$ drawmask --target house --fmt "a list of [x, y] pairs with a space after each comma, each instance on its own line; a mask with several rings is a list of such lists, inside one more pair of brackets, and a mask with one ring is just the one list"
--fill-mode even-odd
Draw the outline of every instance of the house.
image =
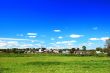
[[87, 51], [79, 50], [78, 51], [74, 51], [74, 54], [83, 55], [89, 55], [91, 52], [92, 51], [86, 50]]
[[1, 54], [3, 51], [0, 51]]
[[80, 50], [78, 51], [74, 51], [74, 54], [83, 54], [85, 52]]
[[63, 51], [62, 49], [62, 54], [69, 54], [70, 52], [70, 50], [68, 49], [64, 49]]
[[40, 50], [37, 52], [42, 53], [43, 52], [42, 49], [38, 49]]
[[97, 54], [103, 53], [100, 51], [96, 51], [96, 55]]
[[53, 53], [59, 53], [59, 50], [57, 49], [53, 49]]

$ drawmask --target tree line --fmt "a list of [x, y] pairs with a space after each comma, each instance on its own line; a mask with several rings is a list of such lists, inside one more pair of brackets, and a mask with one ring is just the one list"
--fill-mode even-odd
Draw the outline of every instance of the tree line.
[[[105, 48], [97, 47], [97, 48], [93, 50], [91, 49], [92, 50], [88, 50], [87, 51], [86, 46], [82, 46], [82, 49], [78, 48], [64, 49], [58, 49], [57, 50], [59, 53], [63, 53], [63, 51], [69, 51], [69, 54], [82, 55], [92, 55], [90, 56], [95, 55], [97, 55], [97, 53], [95, 52], [99, 51], [100, 53], [98, 54], [108, 54], [106, 55], [110, 56], [110, 48]], [[53, 53], [55, 52], [53, 51], [57, 49], [52, 49], [49, 50], [45, 48], [28, 48], [23, 49], [15, 48], [11, 48], [9, 49], [0, 49], [0, 52], [3, 53], [10, 53], [21, 54], [27, 52], [25, 51], [29, 51], [31, 53], [37, 53], [35, 52], [40, 50], [39, 49], [43, 50], [42, 51], [42, 53]], [[47, 51], [46, 52], [46, 50], [47, 50]]]

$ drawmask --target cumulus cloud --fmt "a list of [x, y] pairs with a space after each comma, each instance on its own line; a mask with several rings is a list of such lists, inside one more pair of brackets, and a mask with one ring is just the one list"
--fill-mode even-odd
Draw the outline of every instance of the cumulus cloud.
[[108, 37], [101, 37], [103, 38], [99, 38], [103, 41], [104, 41], [110, 38]]
[[27, 35], [32, 36], [36, 36], [38, 34], [36, 33], [27, 33]]
[[20, 41], [27, 40], [29, 39], [24, 39], [12, 38], [0, 38], [0, 40], [11, 40]]
[[36, 48], [40, 47], [40, 45], [41, 43], [36, 44], [36, 43], [27, 42], [17, 41], [1, 41], [0, 44], [0, 48]]
[[22, 45], [21, 46], [21, 47], [26, 48], [33, 48], [35, 46], [32, 44], [24, 44]]
[[36, 40], [26, 39], [13, 38], [0, 38], [0, 42], [7, 41], [23, 41], [28, 42], [26, 41], [32, 42], [36, 42], [43, 43], [43, 41]]
[[69, 36], [72, 38], [79, 38], [84, 36], [84, 35], [72, 34]]
[[60, 32], [62, 31], [58, 29], [56, 29], [52, 31], [56, 32]]
[[92, 38], [88, 39], [94, 41], [95, 40], [99, 40], [99, 38]]
[[53, 38], [51, 38], [51, 40], [56, 40]]
[[[30, 47], [34, 48], [32, 47], [38, 47], [38, 45], [34, 45], [38, 43], [40, 44], [44, 44], [44, 41], [34, 40], [29, 39], [25, 39], [11, 38], [0, 38], [0, 48], [26, 48], [27, 47], [32, 48]], [[30, 45], [31, 44], [33, 45]], [[27, 45], [27, 46], [26, 47], [26, 45]]]
[[70, 40], [72, 41], [64, 41], [56, 42], [56, 44], [70, 44], [76, 42], [75, 40]]
[[36, 38], [38, 36], [27, 36], [30, 38]]
[[37, 37], [37, 33], [27, 33], [28, 37], [31, 38], [36, 38]]
[[0, 47], [3, 47], [7, 45], [6, 43], [2, 42], [0, 42]]
[[108, 37], [103, 37], [99, 38], [91, 38], [88, 40], [95, 41], [99, 40], [104, 41], [110, 38]]
[[18, 43], [18, 41], [0, 41], [0, 49], [1, 47], [4, 48], [12, 48], [17, 47], [21, 44]]
[[86, 44], [88, 45], [89, 46], [90, 46], [94, 44], [90, 42]]
[[61, 48], [59, 49], [63, 48], [61, 49], [68, 48], [72, 48], [74, 43], [77, 41], [74, 40], [69, 40], [65, 41], [58, 41], [54, 43], [50, 43], [50, 46], [53, 48], [58, 49]]
[[64, 37], [60, 36], [57, 38], [61, 39]]

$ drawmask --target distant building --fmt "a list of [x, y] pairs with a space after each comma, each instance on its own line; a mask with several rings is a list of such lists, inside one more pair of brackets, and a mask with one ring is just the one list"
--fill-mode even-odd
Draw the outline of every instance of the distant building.
[[39, 53], [43, 52], [42, 49], [39, 49]]
[[0, 51], [1, 54], [3, 51]]
[[63, 49], [62, 52], [64, 54], [69, 54], [70, 52], [70, 50], [68, 49]]
[[97, 54], [103, 53], [100, 51], [96, 51]]
[[57, 49], [53, 49], [53, 53], [59, 53], [59, 50]]

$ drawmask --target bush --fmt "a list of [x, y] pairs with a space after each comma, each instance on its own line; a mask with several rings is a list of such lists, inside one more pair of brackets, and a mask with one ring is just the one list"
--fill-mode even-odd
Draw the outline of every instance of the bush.
[[101, 57], [106, 57], [107, 55], [103, 53], [99, 53], [101, 54], [96, 54], [96, 56]]
[[110, 51], [106, 54], [109, 56], [110, 56]]

